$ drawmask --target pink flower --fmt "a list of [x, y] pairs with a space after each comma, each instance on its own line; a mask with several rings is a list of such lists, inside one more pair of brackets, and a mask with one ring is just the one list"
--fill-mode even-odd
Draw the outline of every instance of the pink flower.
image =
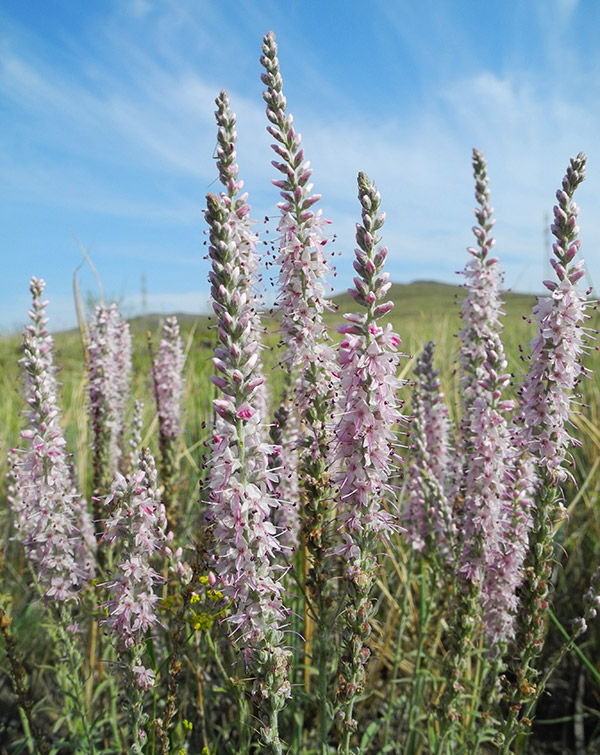
[[530, 499], [523, 495], [529, 483], [525, 480], [519, 489], [515, 488], [517, 482], [530, 468], [514, 449], [505, 412], [512, 406], [501, 398], [510, 380], [501, 335], [502, 301], [500, 291], [501, 275], [497, 259], [488, 256], [495, 242], [490, 233], [494, 223], [489, 200], [487, 165], [481, 152], [473, 149], [473, 165], [476, 184], [475, 194], [479, 207], [474, 211], [479, 225], [472, 229], [477, 241], [477, 248], [468, 248], [471, 258], [464, 271], [467, 293], [461, 310], [464, 326], [460, 333], [461, 343], [460, 357], [463, 409], [460, 456], [456, 458], [457, 476], [453, 498], [464, 501], [458, 510], [457, 529], [461, 536], [460, 555], [460, 572], [480, 596], [488, 643], [491, 648], [512, 636], [517, 602], [516, 591], [523, 579], [523, 561], [527, 548], [527, 536], [531, 521], [525, 507]]
[[301, 136], [294, 127], [292, 117], [287, 111], [274, 34], [270, 32], [263, 39], [262, 80], [267, 88], [263, 93], [269, 125], [266, 129], [276, 142], [271, 147], [279, 158], [272, 163], [281, 178], [272, 182], [280, 189], [279, 250], [277, 262], [280, 266], [278, 281], [279, 289], [276, 305], [280, 320], [281, 342], [285, 349], [282, 361], [291, 373], [295, 405], [310, 434], [305, 440], [306, 447], [302, 462], [305, 469], [311, 466], [310, 460], [321, 456], [325, 470], [331, 465], [332, 430], [326, 408], [335, 393], [334, 357], [325, 328], [323, 313], [332, 306], [327, 299], [325, 284], [330, 270], [325, 248], [324, 227], [330, 223], [312, 208], [320, 199], [320, 195], [312, 193], [313, 186], [310, 182], [312, 171], [301, 147]]
[[250, 405], [246, 402], [246, 403], [242, 404], [237, 411], [236, 416], [242, 419], [248, 420], [254, 415], [254, 411]]
[[[148, 691], [154, 687], [155, 681], [155, 672], [139, 664], [135, 664], [132, 670], [137, 686], [143, 690]], [[141, 729], [140, 734], [145, 737], [145, 731]]]
[[[338, 362], [341, 368], [340, 403], [341, 418], [335, 430], [339, 468], [337, 501], [344, 545], [338, 552], [346, 561], [346, 604], [344, 614], [343, 650], [340, 654], [338, 694], [345, 728], [349, 733], [357, 726], [352, 714], [355, 698], [363, 690], [369, 650], [366, 644], [370, 631], [369, 618], [373, 611], [370, 595], [376, 577], [377, 559], [374, 546], [377, 537], [386, 538], [399, 528], [394, 514], [395, 496], [389, 482], [398, 457], [395, 449], [399, 427], [404, 421], [397, 392], [404, 383], [396, 377], [400, 356], [397, 351], [400, 341], [389, 325], [382, 327], [377, 320], [390, 309], [381, 301], [389, 289], [387, 275], [382, 270], [386, 254], [384, 250], [376, 251], [380, 238], [378, 233], [386, 217], [380, 211], [380, 195], [366, 175], [360, 172], [358, 178], [359, 199], [362, 209], [362, 225], [357, 225], [356, 238], [357, 242], [353, 298], [367, 311], [347, 318], [353, 325], [352, 333], [346, 333], [339, 347]], [[349, 737], [345, 736], [344, 752], [349, 751]]]

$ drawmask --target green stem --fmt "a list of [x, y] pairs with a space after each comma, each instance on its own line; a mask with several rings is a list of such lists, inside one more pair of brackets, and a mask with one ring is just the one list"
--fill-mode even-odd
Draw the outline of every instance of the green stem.
[[441, 701], [442, 717], [439, 734], [435, 741], [434, 755], [443, 755], [447, 752], [446, 745], [447, 740], [454, 730], [458, 716], [456, 704], [460, 696], [464, 696], [464, 690], [462, 684], [465, 669], [477, 630], [478, 622], [477, 612], [480, 592], [480, 585], [470, 581], [464, 586], [465, 592], [459, 598], [459, 603], [455, 611], [453, 628], [458, 634], [453, 649], [447, 653], [444, 665], [445, 669], [446, 689]]
[[[538, 702], [545, 689], [547, 683], [549, 679], [564, 658], [566, 654], [572, 650], [578, 651], [579, 649], [574, 645], [581, 632], [579, 629], [569, 634], [566, 632], [553, 613], [549, 610], [550, 616], [563, 635], [565, 641], [544, 673], [537, 683], [536, 688], [535, 696], [529, 701], [524, 710], [523, 716], [520, 720], [531, 720]], [[519, 730], [513, 731], [508, 722], [503, 729], [503, 733], [505, 737], [500, 755], [507, 755], [510, 751], [510, 747], [519, 733]], [[589, 661], [585, 659], [589, 667]]]
[[[320, 635], [318, 645], [319, 719], [320, 726], [319, 733], [320, 755], [328, 755], [330, 750], [328, 743], [328, 736], [333, 724], [333, 709], [328, 699], [330, 650], [329, 641], [328, 621], [324, 620], [320, 623]], [[325, 607], [320, 606], [319, 617], [323, 619], [327, 616]]]
[[230, 691], [237, 700], [237, 718], [239, 734], [239, 746], [238, 755], [246, 755], [249, 750], [248, 727], [247, 723], [248, 713], [248, 705], [244, 691], [239, 684], [235, 683], [226, 670], [223, 663], [210, 632], [208, 630], [204, 635], [210, 650], [224, 681], [228, 686]]
[[[419, 577], [420, 589], [420, 611], [419, 634], [412, 677], [410, 697], [408, 707], [408, 734], [406, 748], [406, 753], [413, 752], [415, 737], [415, 713], [422, 709], [422, 702], [423, 680], [421, 676], [421, 666], [424, 655], [423, 650], [428, 633], [429, 623], [432, 613], [432, 601], [427, 599], [425, 587], [425, 562], [421, 560]], [[434, 578], [430, 572], [430, 581]], [[433, 593], [430, 588], [429, 595]]]
[[248, 714], [248, 704], [242, 689], [236, 687], [237, 705], [237, 717], [238, 725], [239, 747], [239, 755], [246, 755], [249, 751], [249, 741], [248, 734], [249, 728], [247, 724]]
[[398, 674], [404, 641], [404, 636], [408, 621], [409, 596], [411, 591], [412, 585], [411, 577], [415, 559], [415, 552], [411, 549], [407, 563], [406, 572], [406, 579], [402, 586], [402, 602], [400, 610], [400, 623], [398, 628], [398, 632], [391, 679], [392, 688], [391, 698], [387, 706], [384, 721], [383, 743], [384, 747], [388, 744], [391, 719], [397, 704], [396, 690], [398, 682]]
[[[84, 687], [79, 673], [82, 661], [81, 655], [75, 647], [72, 636], [67, 630], [71, 617], [65, 606], [61, 606], [58, 616], [57, 626], [60, 640], [67, 654], [67, 658], [65, 694], [65, 707], [66, 717], [71, 733], [75, 733], [78, 729], [82, 733], [86, 748], [80, 752], [90, 755], [94, 755], [96, 750], [88, 722], [87, 712], [84, 707], [85, 693]], [[75, 711], [78, 721], [78, 725], [71, 720], [71, 710]]]

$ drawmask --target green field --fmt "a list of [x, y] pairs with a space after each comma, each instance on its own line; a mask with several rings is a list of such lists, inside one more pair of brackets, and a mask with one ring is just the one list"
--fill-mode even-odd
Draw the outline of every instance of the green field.
[[[562, 524], [558, 542], [553, 609], [559, 623], [565, 626], [577, 615], [591, 575], [600, 561], [599, 453], [600, 437], [598, 376], [600, 369], [598, 351], [594, 349], [585, 363], [592, 371], [592, 378], [581, 382], [581, 414], [573, 414], [574, 434], [583, 444], [574, 451], [576, 483], [565, 490], [569, 519]], [[452, 417], [456, 420], [459, 395], [456, 373], [461, 287], [417, 281], [408, 285], [394, 285], [389, 295], [396, 304], [389, 319], [402, 338], [405, 353], [415, 356], [428, 339], [437, 341], [437, 362]], [[197, 529], [200, 515], [198, 503], [202, 456], [211, 417], [211, 401], [215, 394], [209, 378], [212, 373], [211, 355], [214, 341], [210, 318], [181, 316], [180, 322], [187, 353], [186, 378], [186, 426], [180, 461], [179, 506], [184, 513], [181, 539], [191, 541]], [[540, 744], [555, 740], [572, 743], [577, 720], [584, 722], [586, 737], [593, 740], [600, 715], [600, 687], [574, 654], [553, 678], [550, 687], [551, 694], [540, 708], [534, 739]], [[11, 448], [18, 445], [23, 418], [19, 372], [20, 336], [11, 336], [0, 339], [0, 424], [3, 428], [0, 450], [0, 508], [7, 568], [3, 572], [2, 593], [7, 596], [14, 592], [23, 564], [16, 544], [9, 539], [11, 532], [6, 497], [6, 478]], [[65, 427], [79, 481], [88, 496], [91, 492], [88, 465], [89, 440], [85, 409], [86, 403], [84, 357], [79, 331], [56, 334], [55, 360], [59, 367]], [[155, 441], [156, 419], [151, 387], [150, 360], [145, 332], [151, 331], [156, 346], [161, 318], [147, 315], [130, 321], [134, 342], [134, 396], [144, 401], [144, 437], [152, 445]], [[505, 346], [515, 388], [528, 369], [522, 355], [535, 334], [535, 325], [528, 321], [535, 297], [509, 293], [505, 298]], [[394, 627], [381, 619], [372, 639], [379, 659], [373, 664], [370, 682], [376, 700], [385, 694], [383, 683], [394, 660], [390, 645]], [[266, 316], [265, 359], [267, 371], [272, 370], [271, 402], [275, 407], [282, 380], [277, 369], [276, 321]], [[391, 586], [396, 576], [385, 573], [379, 586], [383, 614], [398, 615], [399, 607]], [[599, 671], [600, 629], [596, 624], [584, 637], [582, 652]], [[334, 299], [339, 311], [326, 315], [333, 338], [342, 313], [354, 309], [350, 296], [342, 295]], [[15, 596], [11, 599], [17, 628], [30, 622], [31, 606]], [[558, 642], [561, 630], [552, 626], [545, 652], [549, 658]], [[405, 360], [403, 374], [410, 379], [413, 360]], [[410, 412], [410, 386], [405, 386], [406, 412]], [[46, 291], [50, 301], [48, 314], [52, 322], [52, 291]], [[364, 716], [370, 715], [367, 701], [361, 709]], [[44, 689], [43, 673], [36, 682]], [[25, 639], [24, 652], [30, 645]]]

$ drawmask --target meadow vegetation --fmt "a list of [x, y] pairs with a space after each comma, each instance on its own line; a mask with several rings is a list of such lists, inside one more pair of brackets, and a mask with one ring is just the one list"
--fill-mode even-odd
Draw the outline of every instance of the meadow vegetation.
[[138, 317], [126, 323], [104, 302], [88, 313], [89, 327], [48, 337], [44, 317], [52, 317], [52, 292], [32, 278], [33, 307], [28, 331], [0, 339], [0, 514], [2, 541], [0, 596], [0, 753], [296, 753], [300, 755], [592, 752], [600, 740], [600, 627], [595, 619], [600, 600], [599, 415], [597, 308], [577, 286], [582, 274], [573, 194], [585, 174], [585, 156], [571, 159], [554, 207], [554, 273], [542, 298], [500, 291], [501, 273], [492, 246], [487, 166], [481, 154], [473, 150], [477, 224], [462, 287], [429, 282], [390, 285], [384, 267], [382, 198], [369, 178], [359, 173], [354, 287], [326, 302], [325, 221], [312, 208], [318, 201], [283, 92], [274, 36], [265, 36], [262, 63], [269, 132], [275, 141], [275, 186], [281, 191], [278, 256], [281, 273], [274, 312], [264, 311], [254, 287], [262, 246], [247, 218], [251, 211], [237, 174], [235, 120], [225, 91], [217, 97], [219, 193], [206, 196], [213, 309], [211, 317]]

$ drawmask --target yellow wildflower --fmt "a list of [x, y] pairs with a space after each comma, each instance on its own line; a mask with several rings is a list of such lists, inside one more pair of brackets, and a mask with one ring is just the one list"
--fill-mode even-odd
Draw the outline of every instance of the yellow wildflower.
[[195, 630], [205, 630], [209, 629], [212, 623], [212, 616], [203, 611], [195, 616], [194, 627]]

